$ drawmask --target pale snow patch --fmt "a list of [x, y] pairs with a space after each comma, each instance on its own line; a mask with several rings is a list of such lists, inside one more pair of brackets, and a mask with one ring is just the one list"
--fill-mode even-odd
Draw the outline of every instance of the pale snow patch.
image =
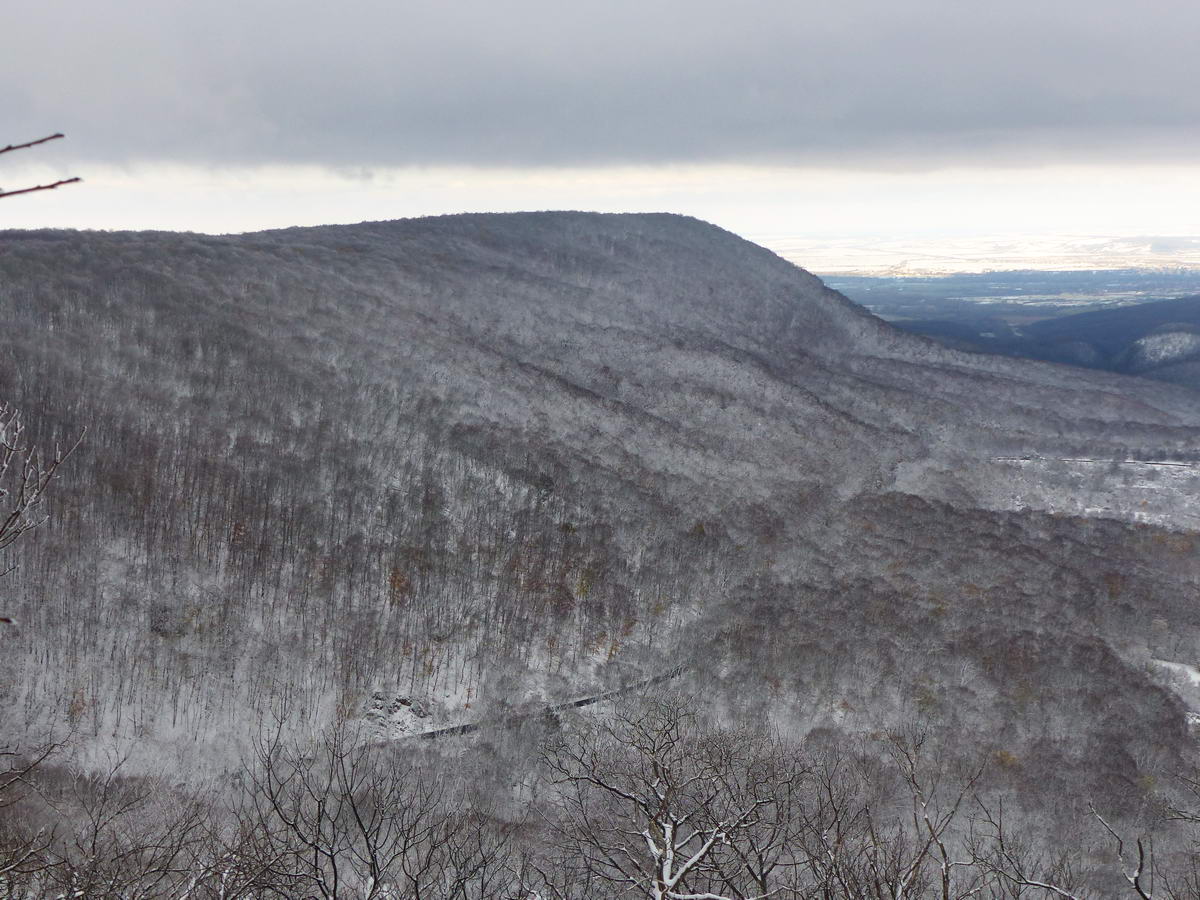
[[1134, 343], [1134, 351], [1138, 362], [1147, 365], [1160, 364], [1200, 352], [1200, 335], [1187, 332], [1171, 332], [1167, 333], [1147, 335]]
[[1152, 664], [1186, 680], [1191, 686], [1200, 686], [1200, 668], [1188, 664], [1157, 659], [1151, 659]]

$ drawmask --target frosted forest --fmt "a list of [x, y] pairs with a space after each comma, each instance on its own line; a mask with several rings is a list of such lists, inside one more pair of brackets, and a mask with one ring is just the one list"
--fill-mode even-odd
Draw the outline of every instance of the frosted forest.
[[1200, 897], [1200, 609], [1200, 405], [1189, 388], [1104, 372], [953, 350], [885, 324], [791, 263], [722, 229], [680, 215], [529, 213], [464, 215], [218, 236], [162, 232], [0, 231], [0, 551], [0, 896], [12, 898], [729, 898]]

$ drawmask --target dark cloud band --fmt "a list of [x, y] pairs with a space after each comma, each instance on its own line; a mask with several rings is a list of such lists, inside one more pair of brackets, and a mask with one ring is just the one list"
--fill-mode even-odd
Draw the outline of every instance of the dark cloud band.
[[337, 166], [429, 164], [540, 165], [726, 161], [869, 165], [887, 167], [1074, 159], [1192, 159], [1200, 132], [1200, 65], [1190, 43], [1200, 28], [1200, 5], [1163, 0], [1066, 0], [980, 4], [938, 0], [827, 2], [609, 2], [353, 0], [338, 4], [267, 0], [184, 5], [114, 0], [107, 4], [44, 3], [9, 16], [20, 41], [0, 60], [10, 138], [61, 129], [72, 135], [66, 154], [113, 162], [160, 161], [223, 163], [303, 162]]

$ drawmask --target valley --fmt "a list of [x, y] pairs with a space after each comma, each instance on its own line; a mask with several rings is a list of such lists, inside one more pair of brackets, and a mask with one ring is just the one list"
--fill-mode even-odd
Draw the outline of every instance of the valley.
[[1198, 388], [1196, 357], [1200, 354], [1200, 303], [1195, 295], [1200, 284], [1189, 269], [1161, 271], [1017, 272], [946, 276], [938, 278], [835, 278], [833, 283], [889, 321], [910, 332], [926, 335], [948, 346], [978, 352], [1009, 355], [1137, 375]]

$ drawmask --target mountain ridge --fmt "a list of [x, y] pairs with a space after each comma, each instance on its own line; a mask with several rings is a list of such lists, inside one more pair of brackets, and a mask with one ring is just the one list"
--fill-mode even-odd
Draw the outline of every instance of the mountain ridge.
[[[1194, 462], [1200, 414], [1189, 392], [1127, 378], [955, 352], [895, 330], [784, 260], [710, 225], [675, 216], [546, 213], [460, 216], [215, 237], [167, 234], [0, 234], [0, 309], [11, 326], [0, 341], [0, 378], [7, 394], [50, 434], [92, 429], [62, 486], [51, 525], [22, 552], [22, 579], [13, 589], [20, 622], [2, 665], [13, 734], [68, 722], [94, 745], [129, 741], [145, 763], [165, 757], [224, 772], [256, 723], [284, 707], [295, 729], [366, 715], [379, 695], [394, 734], [412, 732], [414, 702], [429, 710], [427, 730], [597, 691], [682, 664], [716, 684], [722, 702], [786, 717], [801, 729], [882, 727], [918, 712], [1032, 753], [1028, 776], [1068, 757], [1055, 742], [1064, 727], [1082, 729], [1099, 781], [1115, 792], [1154, 745], [1176, 762], [1189, 754], [1184, 702], [1142, 664], [1200, 649], [1200, 623], [1185, 600], [1197, 587], [1195, 469], [1152, 480], [1137, 461], [1152, 453]], [[1135, 734], [1087, 717], [1112, 692], [1128, 694]], [[1046, 687], [1037, 722], [1023, 693], [1030, 678]], [[1071, 659], [1094, 659], [1092, 682], [1075, 681]]]

